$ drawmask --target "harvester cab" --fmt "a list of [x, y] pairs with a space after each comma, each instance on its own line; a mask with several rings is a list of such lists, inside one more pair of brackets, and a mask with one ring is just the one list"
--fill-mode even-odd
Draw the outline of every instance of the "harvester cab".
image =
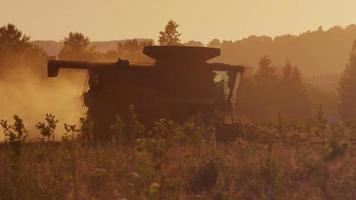
[[220, 116], [222, 121], [233, 121], [233, 117], [236, 111], [235, 107], [238, 87], [244, 67], [218, 63], [210, 63], [206, 61], [220, 55], [220, 49], [214, 48], [178, 46], [146, 46], [142, 53], [156, 60], [153, 65], [139, 65], [131, 64], [126, 60], [120, 60], [115, 63], [101, 63], [55, 60], [49, 60], [48, 65], [48, 76], [53, 77], [57, 76], [60, 68], [88, 69], [89, 79], [88, 83], [89, 88], [83, 95], [84, 103], [88, 108], [88, 119], [94, 122], [93, 133], [94, 139], [103, 140], [111, 138], [113, 134], [110, 128], [117, 116], [126, 117], [129, 106], [133, 105], [140, 121], [149, 126], [159, 119], [171, 119], [177, 121], [184, 121], [198, 114], [205, 118]]

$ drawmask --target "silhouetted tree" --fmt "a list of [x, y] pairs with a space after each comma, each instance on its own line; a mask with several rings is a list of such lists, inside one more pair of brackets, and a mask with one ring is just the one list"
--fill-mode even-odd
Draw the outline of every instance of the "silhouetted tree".
[[341, 117], [345, 120], [355, 119], [356, 117], [356, 41], [354, 41], [350, 55], [348, 64], [347, 64], [340, 81], [339, 84], [339, 92], [340, 102], [339, 106]]
[[307, 96], [303, 81], [302, 80], [301, 74], [297, 66], [292, 67], [292, 66], [288, 61], [282, 69], [282, 74], [280, 82], [280, 91], [279, 98], [280, 96], [279, 109], [282, 117], [289, 118], [308, 118], [310, 115], [310, 105]]
[[277, 67], [273, 66], [270, 58], [266, 56], [266, 57], [261, 58], [259, 61], [259, 67], [255, 74], [255, 77], [257, 81], [258, 81], [270, 82], [270, 84], [275, 84], [277, 80], [277, 76], [278, 78], [276, 71], [277, 71]]
[[272, 119], [279, 112], [277, 106], [276, 108], [276, 103], [279, 97], [278, 89], [279, 83], [278, 85], [279, 78], [277, 72], [277, 67], [273, 66], [270, 57], [264, 57], [259, 60], [259, 66], [254, 76], [257, 86], [256, 91], [257, 89], [257, 95], [255, 98], [259, 99], [261, 105], [264, 105], [260, 111], [262, 117], [265, 117], [265, 119]]
[[63, 45], [62, 49], [60, 51], [58, 56], [60, 59], [73, 60], [95, 60], [96, 55], [95, 48], [90, 45], [90, 41], [88, 37], [84, 36], [84, 34], [75, 32], [70, 32], [68, 36], [64, 38]]
[[317, 32], [323, 32], [324, 30], [322, 26], [319, 26]]
[[150, 58], [144, 55], [142, 52], [145, 46], [150, 46], [154, 44], [153, 40], [144, 40], [130, 39], [132, 40], [127, 40], [123, 42], [118, 42], [117, 45], [117, 51], [118, 55], [117, 56], [122, 59], [127, 59], [131, 62], [149, 62]]
[[[34, 70], [38, 70], [39, 68], [43, 66], [43, 63], [46, 57], [46, 55], [42, 49], [30, 43], [30, 37], [22, 33], [22, 31], [18, 30], [15, 25], [9, 23], [8, 25], [0, 27], [0, 71], [4, 71], [3, 70], [21, 66], [23, 68]], [[31, 66], [32, 68], [28, 67]]]
[[165, 27], [165, 30], [158, 33], [160, 34], [159, 39], [159, 44], [162, 46], [178, 45], [180, 44], [180, 40], [179, 38], [181, 34], [177, 30], [178, 26], [179, 26], [175, 21], [171, 20], [170, 20]]
[[264, 57], [259, 60], [259, 64], [258, 68], [255, 73], [251, 73], [245, 76], [244, 77], [241, 86], [240, 101], [241, 105], [239, 105], [241, 113], [250, 119], [255, 120], [264, 120], [273, 119], [278, 113], [278, 109], [276, 106], [278, 103], [278, 95], [279, 77], [277, 73], [277, 68], [272, 65], [272, 61], [267, 57]]
[[214, 39], [210, 41], [207, 45], [208, 47], [215, 48], [220, 48], [222, 44], [219, 39]]
[[309, 117], [309, 113], [310, 107], [300, 72], [297, 67], [291, 66], [289, 62], [282, 68], [278, 68], [272, 65], [272, 61], [267, 57], [264, 57], [259, 60], [259, 65], [256, 72], [252, 73], [249, 69], [245, 74], [242, 82], [239, 103], [239, 107], [241, 114], [249, 119], [261, 121], [276, 119], [279, 114], [282, 118], [291, 119], [305, 119]]
[[120, 51], [132, 52], [136, 53], [137, 52], [142, 52], [143, 48], [146, 46], [150, 46], [154, 44], [153, 40], [144, 40], [140, 41], [136, 39], [130, 39], [132, 40], [127, 40], [123, 42], [118, 42], [117, 45], [117, 49], [120, 53]]
[[190, 41], [189, 41], [183, 44], [185, 46], [191, 46], [200, 47], [204, 47], [204, 44], [201, 42], [192, 40]]
[[[222, 41], [221, 51], [224, 52], [219, 56], [213, 60], [217, 62], [226, 62], [232, 64], [243, 64], [257, 67], [259, 58], [268, 55], [272, 58], [274, 63], [279, 66], [282, 66], [289, 60], [294, 63], [298, 64], [300, 70], [308, 77], [319, 75], [334, 74], [336, 77], [331, 80], [336, 87], [338, 78], [337, 74], [342, 70], [342, 64], [348, 59], [347, 54], [350, 50], [350, 45], [355, 38], [356, 32], [356, 25], [351, 25], [344, 28], [341, 28], [337, 26], [322, 31], [316, 27], [315, 30], [306, 32], [299, 35], [283, 35], [272, 38], [264, 36], [252, 36], [234, 41]], [[334, 88], [330, 88], [330, 91], [334, 92]]]
[[4, 26], [0, 28], [0, 49], [1, 55], [4, 55], [4, 53], [22, 53], [26, 51], [31, 46], [29, 42], [30, 38], [30, 37], [24, 34], [13, 25], [11, 24], [6, 25], [8, 26]]
[[291, 78], [293, 74], [293, 68], [288, 60], [287, 62], [283, 69], [282, 70], [282, 77], [283, 75], [282, 79], [285, 81], [289, 81]]

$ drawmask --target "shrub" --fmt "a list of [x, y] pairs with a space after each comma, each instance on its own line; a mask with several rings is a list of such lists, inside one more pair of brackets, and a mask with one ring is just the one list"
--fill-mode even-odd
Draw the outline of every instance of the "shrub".
[[208, 159], [210, 160], [203, 160], [197, 167], [193, 167], [191, 170], [189, 174], [189, 178], [188, 183], [189, 190], [195, 193], [200, 193], [204, 192], [209, 191], [215, 187], [219, 173], [219, 167], [217, 161], [213, 159]]
[[0, 124], [3, 130], [3, 132], [5, 136], [5, 142], [10, 144], [11, 148], [13, 151], [16, 158], [20, 156], [21, 148], [23, 145], [27, 136], [27, 132], [23, 123], [23, 121], [19, 116], [15, 115], [13, 117], [15, 122], [11, 125], [9, 125], [7, 121], [3, 120], [0, 120]]
[[58, 120], [56, 120], [54, 115], [50, 114], [46, 114], [45, 118], [45, 122], [38, 122], [38, 125], [37, 123], [36, 128], [40, 130], [41, 140], [49, 141], [50, 140], [54, 141], [54, 132], [56, 128], [56, 126], [58, 122]]

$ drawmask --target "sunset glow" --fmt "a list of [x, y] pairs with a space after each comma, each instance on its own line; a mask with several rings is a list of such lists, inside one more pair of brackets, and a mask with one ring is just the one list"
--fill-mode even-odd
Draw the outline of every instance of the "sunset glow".
[[180, 24], [179, 30], [183, 33], [182, 41], [195, 40], [206, 42], [214, 38], [230, 40], [235, 40], [252, 35], [263, 35], [274, 36], [288, 33], [296, 34], [310, 30], [315, 30], [320, 24], [326, 29], [335, 25], [345, 26], [356, 22], [356, 15], [354, 11], [356, 2], [351, 0], [252, 0], [248, 1], [242, 0], [224, 0], [220, 1], [212, 0], [173, 0], [169, 1], [163, 0], [142, 1], [134, 0], [106, 0], [102, 1], [94, 0], [64, 0], [60, 1], [48, 0], [30, 0], [26, 1], [12, 0], [0, 0], [1, 4], [0, 11], [0, 24], [4, 25], [8, 23], [16, 24], [21, 30], [25, 30], [35, 40], [61, 40], [70, 31], [77, 31], [84, 32], [93, 40], [111, 40], [133, 38], [150, 38], [157, 39], [157, 30], [160, 30], [169, 19], [173, 19]]

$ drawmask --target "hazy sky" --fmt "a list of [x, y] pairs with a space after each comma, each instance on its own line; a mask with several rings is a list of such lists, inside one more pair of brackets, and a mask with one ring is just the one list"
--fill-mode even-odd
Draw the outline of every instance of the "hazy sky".
[[83, 32], [93, 40], [109, 40], [133, 38], [150, 38], [157, 39], [159, 31], [163, 29], [169, 19], [173, 19], [180, 25], [179, 30], [182, 34], [182, 41], [197, 40], [205, 42], [215, 38], [231, 40], [237, 40], [252, 34], [273, 36], [288, 33], [296, 34], [309, 30], [315, 30], [321, 24], [325, 29], [335, 25], [348, 25], [356, 22], [356, 0], [350, 0], [139, 0], [5, 0], [0, 0], [0, 25], [12, 23], [29, 35], [33, 40], [42, 39], [60, 40], [71, 31]]

